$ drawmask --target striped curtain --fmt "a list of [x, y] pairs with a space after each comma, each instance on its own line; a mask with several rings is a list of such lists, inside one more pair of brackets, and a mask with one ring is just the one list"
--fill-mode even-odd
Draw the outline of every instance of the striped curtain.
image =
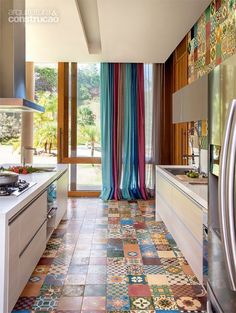
[[102, 63], [100, 79], [101, 83], [101, 135], [102, 157], [102, 182], [103, 184], [101, 196], [102, 200], [115, 199], [125, 199], [129, 200], [134, 199], [147, 199], [147, 195], [145, 183], [145, 125], [144, 102], [144, 64], [138, 64]]

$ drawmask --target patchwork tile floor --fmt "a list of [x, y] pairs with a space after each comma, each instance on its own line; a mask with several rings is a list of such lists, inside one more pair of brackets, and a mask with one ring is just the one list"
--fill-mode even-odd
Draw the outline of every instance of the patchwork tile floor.
[[129, 202], [125, 201], [112, 201], [105, 203], [98, 199], [69, 199], [67, 219], [62, 222], [52, 236], [45, 251], [14, 308], [13, 312], [30, 313], [44, 312], [59, 313], [102, 313], [106, 312], [155, 313], [206, 312], [206, 294], [162, 221], [155, 221], [154, 201]]

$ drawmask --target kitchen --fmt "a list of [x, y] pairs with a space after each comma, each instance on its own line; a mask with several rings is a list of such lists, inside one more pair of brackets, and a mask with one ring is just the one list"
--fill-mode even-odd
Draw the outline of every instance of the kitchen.
[[[236, 5], [234, 0], [209, 0], [193, 1], [177, 0], [174, 4], [151, 1], [147, 4], [140, 0], [138, 4], [131, 0], [127, 3], [113, 1], [77, 1], [67, 4], [51, 0], [47, 11], [45, 1], [1, 0], [0, 37], [5, 44], [0, 54], [0, 152], [1, 168], [0, 177], [1, 265], [0, 312], [26, 313], [37, 312], [65, 313], [84, 312], [190, 312], [227, 313], [236, 312], [235, 292], [236, 288], [235, 218], [235, 175], [236, 129], [235, 100]], [[31, 23], [9, 21], [9, 16], [23, 12], [32, 17]], [[163, 43], [161, 16], [171, 15], [172, 30], [166, 27]], [[179, 14], [168, 13], [168, 5], [172, 5]], [[38, 22], [41, 12], [46, 16], [45, 22]], [[184, 8], [190, 12], [189, 19], [183, 14]], [[71, 36], [75, 28], [81, 36]], [[124, 38], [120, 45], [115, 38]], [[123, 9], [127, 8], [127, 16], [123, 16]], [[142, 22], [137, 18], [142, 11]], [[153, 30], [158, 31], [153, 41]], [[140, 46], [139, 37], [144, 41]]]

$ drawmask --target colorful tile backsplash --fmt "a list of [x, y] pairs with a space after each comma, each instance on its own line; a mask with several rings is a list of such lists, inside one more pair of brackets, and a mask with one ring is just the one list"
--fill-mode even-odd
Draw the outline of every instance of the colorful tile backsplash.
[[224, 60], [236, 52], [236, 0], [213, 0], [209, 6], [201, 16], [197, 23], [192, 28], [188, 35], [188, 79], [190, 83], [209, 72]]

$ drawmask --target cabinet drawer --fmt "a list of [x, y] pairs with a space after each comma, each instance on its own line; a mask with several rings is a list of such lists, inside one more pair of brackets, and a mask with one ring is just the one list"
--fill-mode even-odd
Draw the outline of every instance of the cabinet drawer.
[[47, 193], [45, 192], [37, 199], [16, 219], [18, 220], [19, 218], [19, 230], [20, 238], [19, 247], [20, 253], [25, 247], [32, 238], [32, 237], [37, 231], [42, 223], [46, 220], [47, 214]]
[[161, 196], [162, 196], [163, 200], [165, 200], [168, 205], [171, 205], [172, 191], [172, 186], [166, 179], [162, 178], [162, 176], [158, 174], [157, 173], [156, 182], [156, 189]]
[[19, 285], [20, 291], [22, 291], [31, 275], [33, 271], [44, 251], [46, 247], [46, 221], [41, 227], [27, 247], [19, 258]]
[[184, 194], [177, 190], [178, 189], [173, 188], [173, 203], [172, 207], [176, 214], [183, 223], [189, 230], [193, 235], [199, 242], [202, 242], [202, 212], [200, 208], [192, 201], [185, 196]]

